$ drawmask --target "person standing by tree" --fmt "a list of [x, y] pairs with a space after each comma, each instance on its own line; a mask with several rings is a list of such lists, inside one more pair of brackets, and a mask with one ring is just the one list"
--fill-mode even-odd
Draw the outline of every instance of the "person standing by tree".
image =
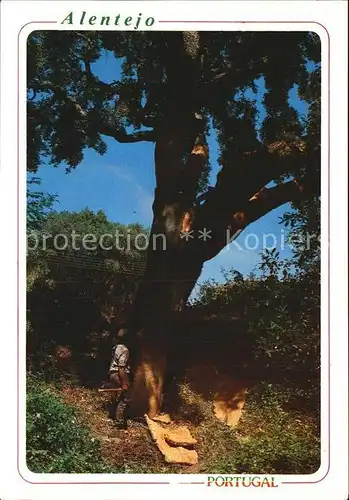
[[116, 421], [116, 424], [121, 427], [125, 428], [127, 425], [125, 417], [125, 411], [128, 401], [128, 397], [130, 386], [130, 368], [129, 359], [130, 355], [129, 346], [129, 336], [128, 331], [124, 324], [122, 324], [118, 331], [112, 351], [112, 358], [109, 370], [109, 378], [113, 389], [117, 389], [112, 394], [112, 399], [110, 407], [110, 418]]

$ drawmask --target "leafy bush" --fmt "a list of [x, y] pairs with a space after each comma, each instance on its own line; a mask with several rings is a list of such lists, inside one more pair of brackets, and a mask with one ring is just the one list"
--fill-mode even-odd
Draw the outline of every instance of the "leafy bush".
[[247, 336], [250, 340], [250, 349], [254, 357], [253, 372], [259, 378], [282, 382], [285, 390], [292, 387], [299, 398], [315, 410], [319, 407], [320, 379], [320, 329], [319, 325], [320, 309], [320, 292], [317, 262], [305, 272], [295, 272], [292, 261], [280, 261], [277, 251], [263, 253], [258, 276], [253, 274], [245, 277], [233, 270], [226, 274], [226, 281], [222, 284], [206, 282], [201, 289], [201, 295], [194, 306], [201, 308], [208, 314], [243, 319], [245, 323]]
[[[287, 261], [281, 261], [276, 250], [264, 252], [258, 271], [246, 277], [234, 270], [225, 273], [225, 283], [206, 282], [201, 288], [201, 295], [194, 305], [206, 314], [231, 319], [243, 319], [253, 358], [249, 365], [249, 374], [260, 382], [248, 394], [242, 418], [235, 429], [229, 429], [212, 419], [205, 419], [198, 429], [198, 437], [202, 444], [202, 473], [261, 473], [308, 474], [316, 472], [320, 465], [320, 335], [319, 319], [320, 315], [319, 248], [314, 248], [307, 252], [298, 249], [294, 250], [294, 258]], [[304, 218], [293, 214], [289, 219], [292, 230], [305, 228]], [[315, 220], [314, 232], [317, 225]]]
[[237, 429], [241, 438], [240, 452], [236, 457], [235, 465], [240, 472], [248, 472], [302, 474], [314, 473], [320, 467], [320, 451], [319, 422], [316, 414], [310, 415], [304, 413], [301, 408], [297, 411], [285, 411], [284, 407], [289, 397], [289, 392], [281, 385], [277, 386], [264, 382], [255, 387], [248, 398], [243, 416]]
[[320, 465], [320, 443], [317, 420], [300, 413], [283, 411], [284, 392], [282, 387], [274, 387], [270, 384], [262, 383], [255, 387], [248, 395], [244, 413], [237, 427], [232, 429], [219, 422], [212, 417], [205, 419], [197, 429], [196, 437], [200, 440], [200, 454], [201, 468], [200, 472], [220, 474], [228, 473], [241, 474], [310, 474], [316, 472]]
[[27, 457], [27, 466], [32, 472], [39, 473], [99, 473], [114, 472], [104, 462], [101, 455], [99, 441], [92, 436], [87, 428], [80, 425], [77, 412], [73, 407], [64, 403], [51, 387], [29, 374], [27, 382], [27, 439], [26, 443]]

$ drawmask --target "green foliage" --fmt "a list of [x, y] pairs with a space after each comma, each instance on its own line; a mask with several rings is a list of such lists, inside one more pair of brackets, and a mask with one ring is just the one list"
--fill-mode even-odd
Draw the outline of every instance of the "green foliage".
[[320, 465], [319, 413], [311, 414], [304, 411], [303, 407], [294, 408], [290, 409], [289, 405], [292, 394], [284, 385], [270, 384], [265, 382], [260, 384], [252, 390], [251, 396], [247, 401], [244, 414], [240, 424], [241, 433], [244, 437], [242, 441], [242, 448], [237, 464], [240, 469], [253, 472], [259, 470], [266, 473], [282, 473], [305, 474], [314, 473]]
[[54, 389], [33, 376], [27, 375], [27, 441], [26, 445], [27, 453], [27, 466], [32, 472], [41, 473], [100, 473], [115, 472], [102, 459], [99, 441], [90, 434], [89, 430], [79, 423], [79, 416], [76, 409], [64, 403], [56, 393]]
[[[48, 253], [52, 256], [71, 257], [78, 256], [82, 259], [86, 257], [99, 259], [99, 263], [111, 263], [117, 261], [125, 265], [129, 262], [135, 264], [136, 260], [141, 264], [144, 260], [144, 252], [136, 249], [135, 238], [139, 233], [148, 233], [147, 229], [138, 224], [122, 225], [108, 220], [104, 212], [100, 210], [95, 213], [87, 208], [77, 212], [63, 211], [59, 212], [51, 211], [40, 219], [40, 227], [36, 230], [31, 231], [28, 237], [28, 253], [29, 260], [37, 255], [38, 250], [41, 258]], [[119, 233], [119, 240], [115, 237]], [[29, 198], [28, 204], [32, 203]]]
[[295, 206], [295, 209], [284, 214], [280, 221], [289, 229], [289, 241], [292, 245], [293, 258], [292, 262], [295, 266], [298, 273], [305, 275], [308, 280], [314, 285], [318, 282], [320, 270], [320, 260], [321, 256], [320, 251], [320, 199], [315, 197], [310, 198]]
[[210, 474], [310, 474], [316, 472], [320, 465], [320, 444], [318, 422], [316, 418], [310, 417], [301, 412], [291, 412], [284, 409], [285, 400], [284, 387], [261, 383], [256, 386], [249, 391], [245, 408], [241, 419], [236, 428], [230, 428], [215, 419], [206, 410], [201, 414], [205, 417], [196, 430], [196, 436], [201, 444], [200, 449], [200, 472]]
[[[294, 145], [301, 140], [308, 146], [306, 154], [298, 155], [297, 148], [292, 146], [297, 161], [287, 162], [272, 177], [279, 179], [291, 174], [310, 177], [310, 184], [318, 183], [319, 166], [320, 40], [316, 34], [305, 32], [199, 32], [200, 64], [189, 57], [184, 34], [180, 32], [117, 32], [41, 31], [32, 33], [28, 39], [28, 169], [35, 172], [43, 159], [47, 159], [54, 165], [65, 163], [68, 169], [74, 168], [82, 161], [85, 148], [91, 148], [103, 155], [107, 149], [105, 134], [127, 143], [127, 134], [154, 130], [156, 137], [175, 117], [180, 102], [182, 109], [199, 113], [204, 119], [203, 131], [213, 127], [218, 140], [221, 165], [237, 170], [247, 154], [276, 141], [285, 141]], [[101, 81], [94, 71], [94, 64], [107, 54], [112, 62], [116, 73], [107, 81]], [[300, 116], [290, 104], [289, 94], [296, 87], [299, 95], [310, 107], [307, 117]], [[256, 93], [256, 81], [264, 80], [266, 90], [263, 100], [265, 119], [260, 124]], [[189, 152], [188, 145], [182, 149], [185, 157]], [[207, 170], [204, 175], [207, 181]]]
[[[86, 375], [96, 377], [100, 370], [105, 370], [105, 356], [109, 355], [110, 339], [124, 310], [130, 307], [139, 279], [144, 270], [145, 252], [135, 249], [134, 239], [138, 233], [147, 231], [138, 223], [126, 226], [109, 221], [103, 211], [95, 213], [88, 209], [77, 212], [49, 212], [28, 235], [27, 276], [27, 288], [28, 352], [31, 368], [43, 370], [42, 361], [46, 365], [45, 371], [52, 378], [55, 372], [54, 360], [51, 356], [58, 345], [68, 346], [75, 353], [88, 355], [84, 362], [80, 359], [82, 367], [86, 367]], [[125, 249], [118, 249], [112, 236], [104, 241], [104, 245], [113, 247], [109, 250], [104, 250], [98, 243], [101, 236], [107, 234], [114, 235], [117, 231], [124, 236], [120, 240], [120, 248], [125, 244]], [[82, 241], [85, 235], [93, 235], [97, 244], [83, 246]], [[57, 250], [54, 243], [56, 235], [62, 235], [56, 240], [62, 248], [65, 236], [66, 248]], [[126, 235], [130, 243], [129, 250], [126, 244]], [[91, 369], [92, 362], [96, 365]], [[35, 242], [39, 242], [36, 249]]]
[[[254, 360], [248, 368], [249, 377], [263, 381], [249, 391], [243, 415], [236, 429], [229, 430], [212, 422], [204, 424], [201, 430], [207, 442], [214, 440], [213, 451], [206, 447], [205, 472], [229, 473], [300, 474], [314, 473], [320, 466], [320, 328], [320, 248], [316, 237], [308, 248], [304, 244], [304, 235], [309, 234], [319, 235], [319, 201], [314, 199], [303, 205], [301, 209], [285, 214], [284, 221], [290, 230], [289, 239], [296, 235], [303, 235], [303, 242], [294, 246], [292, 259], [282, 261], [276, 249], [263, 252], [261, 262], [255, 273], [245, 277], [236, 271], [225, 272], [225, 283], [206, 282], [201, 288], [201, 294], [195, 305], [207, 314], [214, 314], [218, 317], [239, 318], [244, 319], [251, 343], [250, 347]], [[222, 449], [221, 442], [226, 443], [226, 448]]]
[[57, 196], [42, 192], [43, 191], [35, 191], [28, 186], [37, 185], [41, 185], [41, 180], [37, 177], [32, 177], [27, 180], [27, 232], [35, 230], [39, 228], [45, 219], [46, 215], [51, 211], [54, 203], [57, 199]]
[[[201, 295], [195, 305], [203, 310], [207, 314], [215, 314], [219, 317], [239, 318], [244, 320], [250, 341], [250, 349], [254, 357], [253, 373], [262, 379], [282, 383], [289, 402], [294, 401], [296, 406], [304, 407], [319, 412], [320, 378], [320, 311], [319, 250], [316, 246], [307, 259], [307, 251], [296, 248], [292, 260], [281, 261], [276, 250], [264, 251], [257, 274], [245, 277], [233, 270], [226, 274], [226, 280], [224, 284], [206, 283], [201, 287]], [[293, 214], [294, 228], [298, 229], [305, 221], [300, 220], [300, 216]]]
[[[263, 252], [258, 275], [254, 274], [244, 277], [234, 270], [226, 273], [226, 281], [222, 284], [207, 282], [202, 285], [201, 294], [195, 305], [199, 307], [203, 307], [207, 310], [232, 317], [241, 317], [248, 320], [248, 327], [251, 333], [256, 332], [256, 339], [265, 337], [273, 342], [272, 346], [276, 348], [277, 341], [291, 348], [293, 343], [297, 343], [295, 334], [298, 335], [297, 340], [301, 340], [303, 333], [307, 331], [304, 341], [312, 341], [311, 332], [317, 329], [319, 322], [319, 275], [316, 261], [309, 272], [300, 272], [295, 260], [281, 261], [277, 252], [273, 250]], [[316, 287], [313, 279], [317, 276]], [[280, 353], [274, 352], [273, 357]], [[288, 335], [287, 340], [284, 335]]]

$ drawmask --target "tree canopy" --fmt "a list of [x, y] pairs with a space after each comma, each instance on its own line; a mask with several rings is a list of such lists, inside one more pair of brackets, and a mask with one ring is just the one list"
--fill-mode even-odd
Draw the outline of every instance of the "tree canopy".
[[[183, 119], [193, 120], [193, 113], [201, 118], [203, 134], [211, 127], [217, 132], [222, 172], [230, 176], [238, 175], [242, 164], [249, 177], [254, 176], [256, 190], [269, 181], [307, 173], [314, 189], [319, 169], [320, 43], [317, 34], [305, 32], [148, 32], [38, 31], [31, 34], [28, 40], [28, 168], [35, 173], [44, 157], [54, 165], [65, 163], [68, 169], [76, 167], [82, 161], [85, 148], [92, 148], [102, 155], [106, 152], [105, 136], [113, 137], [119, 142], [157, 141], [168, 119], [179, 128], [185, 126]], [[112, 53], [120, 63], [121, 71], [111, 82], [102, 82], [93, 71], [93, 63], [107, 53]], [[247, 89], [255, 90], [257, 80], [262, 77], [265, 84], [263, 104], [266, 114], [262, 123], [258, 123], [258, 109], [254, 98], [245, 94]], [[303, 119], [290, 104], [289, 92], [296, 84], [301, 98], [309, 105], [308, 119]], [[188, 143], [181, 153], [185, 160], [192, 145]]]

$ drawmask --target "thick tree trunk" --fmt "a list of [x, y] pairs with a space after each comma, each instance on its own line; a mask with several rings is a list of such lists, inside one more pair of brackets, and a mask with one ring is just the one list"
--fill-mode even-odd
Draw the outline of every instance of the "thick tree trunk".
[[131, 396], [131, 411], [133, 415], [141, 416], [147, 413], [151, 418], [161, 410], [162, 396], [171, 331], [171, 313], [182, 310], [197, 280], [201, 273], [202, 263], [198, 257], [195, 262], [194, 256], [188, 256], [179, 243], [177, 249], [150, 252], [148, 268], [146, 275], [137, 292], [133, 313], [135, 321], [134, 330], [138, 337], [138, 343], [137, 356], [135, 360], [133, 386]]
[[[180, 123], [189, 123], [190, 128], [179, 130], [175, 124], [171, 124], [171, 129], [164, 130], [157, 142], [155, 152], [155, 161], [157, 185], [153, 207], [154, 218], [149, 243], [146, 273], [136, 295], [133, 310], [133, 330], [137, 335], [139, 346], [134, 372], [131, 408], [132, 414], [154, 416], [160, 409], [169, 340], [169, 322], [172, 313], [183, 308], [202, 270], [203, 261], [198, 254], [190, 250], [190, 242], [183, 238], [185, 231], [189, 231], [192, 222], [191, 215], [194, 210], [197, 183], [206, 157], [197, 154], [198, 123], [189, 116], [186, 120], [180, 117]], [[188, 159], [184, 164], [182, 159], [186, 154]]]

